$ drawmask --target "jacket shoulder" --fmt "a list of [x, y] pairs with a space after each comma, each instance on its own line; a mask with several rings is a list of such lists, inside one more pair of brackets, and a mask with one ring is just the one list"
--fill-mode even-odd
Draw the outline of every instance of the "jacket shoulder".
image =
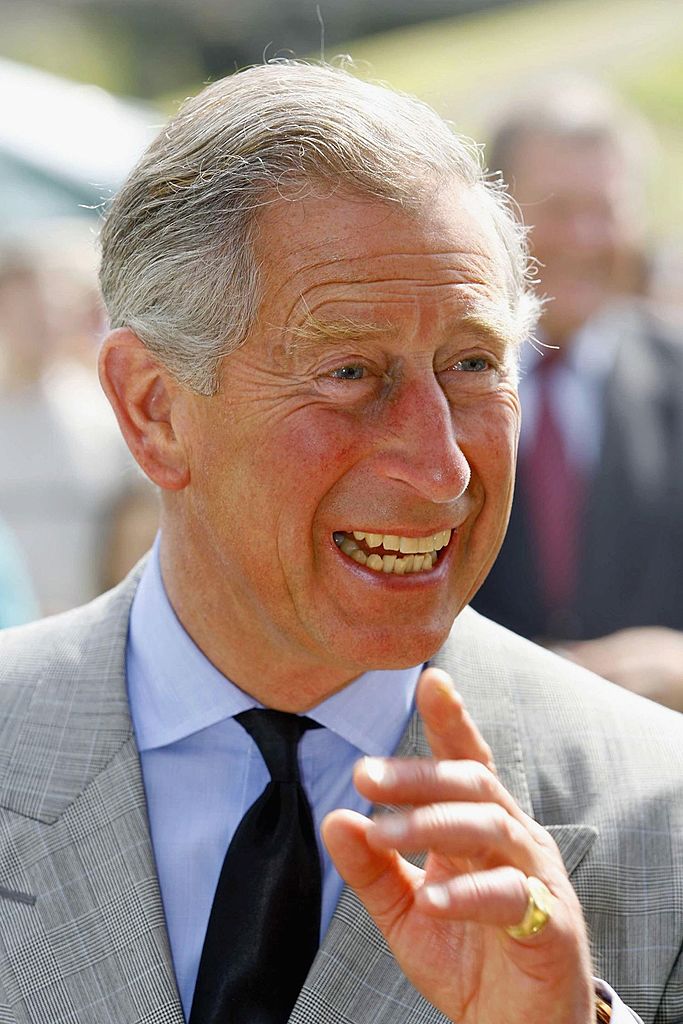
[[484, 718], [495, 719], [495, 707], [501, 693], [508, 692], [515, 721], [509, 725], [518, 731], [532, 801], [539, 820], [551, 824], [569, 820], [591, 820], [613, 800], [624, 805], [644, 802], [683, 810], [683, 771], [680, 754], [683, 749], [683, 716], [609, 682], [515, 634], [469, 609], [458, 618], [448, 645], [454, 653], [453, 669], [468, 679], [468, 691]]

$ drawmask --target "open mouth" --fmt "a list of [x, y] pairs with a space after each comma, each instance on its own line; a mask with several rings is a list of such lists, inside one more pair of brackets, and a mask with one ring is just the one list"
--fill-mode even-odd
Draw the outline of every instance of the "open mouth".
[[447, 547], [453, 531], [449, 529], [422, 537], [408, 537], [360, 531], [347, 532], [337, 531], [333, 533], [333, 539], [341, 551], [355, 562], [375, 572], [398, 575], [431, 571], [439, 559], [441, 551]]

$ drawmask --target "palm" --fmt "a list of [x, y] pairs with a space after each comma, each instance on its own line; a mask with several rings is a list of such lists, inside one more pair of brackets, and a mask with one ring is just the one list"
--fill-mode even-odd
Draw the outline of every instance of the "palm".
[[[468, 922], [454, 922], [436, 918], [421, 911], [411, 899], [407, 899], [405, 912], [396, 919], [385, 936], [401, 969], [417, 990], [450, 1019], [462, 1024], [530, 1024], [529, 1005], [543, 1006], [549, 995], [546, 985], [524, 971], [512, 958], [515, 948], [502, 930], [493, 926], [484, 927]], [[429, 855], [424, 874], [427, 880], [439, 880], [455, 870], [466, 870], [466, 865], [455, 865], [452, 860]]]

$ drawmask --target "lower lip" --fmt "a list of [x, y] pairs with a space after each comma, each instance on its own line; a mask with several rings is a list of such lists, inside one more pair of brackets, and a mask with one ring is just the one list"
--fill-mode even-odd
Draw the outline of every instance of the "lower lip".
[[331, 544], [339, 558], [343, 560], [346, 567], [358, 578], [368, 583], [384, 587], [423, 587], [440, 582], [446, 571], [447, 565], [457, 544], [458, 538], [458, 530], [453, 530], [451, 538], [447, 546], [439, 551], [437, 562], [431, 569], [426, 571], [422, 570], [402, 575], [381, 572], [370, 569], [354, 561], [337, 547], [335, 542], [331, 539]]

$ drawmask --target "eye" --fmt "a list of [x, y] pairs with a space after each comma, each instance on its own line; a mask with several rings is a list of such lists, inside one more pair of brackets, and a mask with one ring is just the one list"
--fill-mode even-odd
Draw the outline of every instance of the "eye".
[[456, 363], [453, 368], [462, 372], [477, 373], [485, 372], [491, 368], [491, 363], [486, 359], [482, 357], [471, 357], [460, 360]]
[[330, 376], [335, 379], [354, 381], [360, 380], [364, 378], [366, 372], [365, 367], [358, 365], [353, 364], [340, 367], [331, 372]]

